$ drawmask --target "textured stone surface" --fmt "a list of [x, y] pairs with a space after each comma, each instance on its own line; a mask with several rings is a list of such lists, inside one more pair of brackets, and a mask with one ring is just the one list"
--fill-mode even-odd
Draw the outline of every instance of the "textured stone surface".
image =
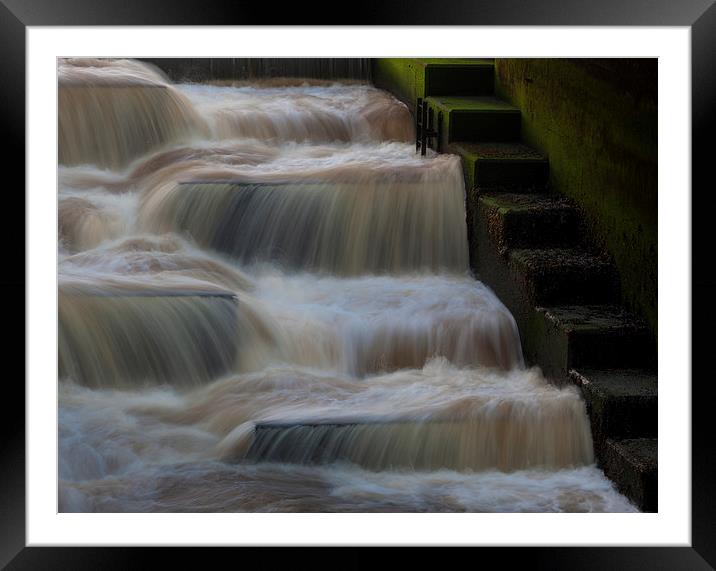
[[511, 265], [524, 283], [526, 293], [531, 301], [536, 304], [569, 303], [596, 303], [613, 301], [617, 294], [617, 284], [613, 267], [608, 259], [590, 253], [580, 248], [531, 248], [510, 250], [508, 257]]
[[481, 193], [478, 198], [481, 207], [486, 210], [490, 236], [500, 252], [506, 253], [508, 248], [539, 247], [550, 246], [573, 245], [578, 243], [579, 215], [575, 208], [568, 200], [555, 195], [502, 193], [492, 194]]
[[[475, 193], [468, 192], [467, 196], [471, 265], [479, 278], [492, 288], [513, 314], [520, 330], [525, 358], [528, 364], [539, 365], [547, 375], [555, 379], [564, 380], [570, 368], [581, 366], [604, 368], [624, 366], [650, 368], [656, 362], [656, 345], [647, 324], [615, 304], [593, 303], [581, 305], [554, 297], [554, 303], [540, 305], [535, 302], [529, 281], [520, 265], [510, 262], [511, 251], [500, 237], [498, 217], [502, 208], [494, 201], [478, 199]], [[565, 288], [566, 300], [574, 293]], [[575, 286], [576, 297], [581, 291]], [[531, 266], [526, 262], [525, 269]]]
[[616, 483], [618, 489], [637, 505], [641, 510], [653, 512], [658, 511], [658, 444], [656, 439], [628, 439], [624, 440], [607, 440], [600, 463], [606, 475]]
[[645, 323], [616, 305], [573, 305], [545, 308], [537, 308], [526, 335], [533, 339], [534, 349], [540, 357], [540, 365], [553, 375], [563, 378], [570, 368], [652, 368], [656, 366], [656, 346]]
[[606, 438], [623, 438], [656, 437], [658, 426], [658, 383], [656, 374], [648, 371], [624, 369], [612, 370], [583, 370], [570, 370], [570, 379], [581, 388], [590, 417], [595, 445], [598, 453]]

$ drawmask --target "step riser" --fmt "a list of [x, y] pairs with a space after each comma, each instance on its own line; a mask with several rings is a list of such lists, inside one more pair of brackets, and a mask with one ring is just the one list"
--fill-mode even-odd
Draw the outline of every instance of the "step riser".
[[646, 331], [626, 332], [603, 330], [567, 333], [557, 327], [545, 317], [543, 312], [536, 311], [531, 322], [532, 336], [538, 339], [537, 353], [541, 356], [540, 363], [545, 373], [565, 380], [569, 370], [573, 368], [631, 368], [655, 366], [653, 352], [653, 344]]
[[593, 420], [592, 431], [595, 441], [602, 441], [607, 438], [633, 438], [656, 437], [658, 426], [658, 407], [656, 398], [648, 399], [627, 398], [621, 399], [609, 399], [602, 401], [593, 398], [586, 390], [581, 391], [587, 402], [588, 413]]
[[617, 293], [616, 284], [613, 273], [608, 269], [601, 270], [597, 269], [580, 273], [577, 269], [569, 268], [557, 268], [553, 271], [537, 274], [532, 274], [524, 270], [518, 262], [511, 261], [511, 266], [515, 275], [515, 279], [519, 280], [529, 300], [536, 305], [585, 304], [606, 303], [614, 300]]
[[467, 66], [427, 66], [425, 72], [425, 91], [424, 96], [443, 95], [474, 95], [478, 96], [487, 95], [492, 95], [494, 91], [494, 67], [481, 65], [473, 67]]
[[459, 141], [468, 142], [510, 142], [519, 141], [521, 136], [521, 117], [519, 113], [507, 112], [464, 112], [454, 111], [450, 113], [448, 133], [444, 134], [444, 143], [448, 144]]
[[500, 191], [530, 190], [536, 192], [545, 190], [549, 175], [549, 166], [547, 161], [489, 160], [482, 159], [475, 162], [472, 178], [473, 186], [482, 189], [493, 189]]
[[481, 192], [491, 191], [498, 192], [515, 192], [526, 193], [541, 192], [545, 190], [549, 177], [549, 162], [536, 151], [523, 144], [488, 142], [490, 143], [461, 143], [452, 145], [444, 151], [461, 156], [466, 179], [466, 188], [471, 190], [477, 188]]
[[654, 367], [656, 364], [652, 341], [645, 330], [642, 334], [632, 333], [622, 333], [600, 332], [574, 334], [568, 337], [567, 366], [570, 368], [587, 367], [626, 368], [638, 366]]
[[501, 215], [497, 209], [493, 209], [491, 215], [494, 221], [491, 230], [492, 237], [502, 248], [545, 247], [553, 247], [574, 245], [578, 240], [579, 221], [576, 212], [570, 209], [547, 211], [539, 213], [527, 212], [510, 212]]
[[[573, 369], [570, 373], [570, 380], [579, 387], [586, 403], [596, 447], [601, 446], [607, 438], [637, 438], [656, 437], [658, 430], [658, 403], [655, 378], [647, 389], [638, 378], [619, 371], [605, 373], [609, 381], [599, 383], [594, 381], [589, 372], [584, 375]], [[621, 388], [615, 388], [615, 383], [619, 383]]]

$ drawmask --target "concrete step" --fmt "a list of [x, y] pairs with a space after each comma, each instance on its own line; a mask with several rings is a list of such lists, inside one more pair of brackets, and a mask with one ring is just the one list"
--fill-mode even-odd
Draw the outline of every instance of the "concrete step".
[[580, 248], [531, 248], [529, 249], [513, 249], [508, 252], [509, 265], [516, 271], [517, 278], [522, 280], [528, 299], [536, 305], [572, 304], [583, 303], [600, 303], [614, 301], [618, 293], [618, 283], [613, 265], [608, 259], [588, 252]]
[[451, 153], [461, 155], [466, 178], [466, 188], [471, 189], [478, 188], [482, 191], [531, 192], [540, 192], [545, 189], [549, 175], [549, 163], [545, 157], [533, 149], [521, 143], [510, 143], [492, 142], [478, 143], [463, 142], [450, 145], [446, 150]]
[[494, 63], [488, 60], [448, 59], [415, 58], [416, 67], [422, 68], [424, 76], [424, 97], [439, 95], [454, 95], [458, 96], [477, 95], [491, 95], [494, 91]]
[[417, 99], [435, 95], [491, 95], [494, 90], [494, 60], [458, 58], [381, 58], [373, 60], [372, 72], [374, 85], [390, 91], [405, 103], [414, 114]]
[[625, 495], [643, 511], [654, 512], [658, 511], [658, 439], [640, 438], [639, 439], [607, 440], [600, 462], [606, 476], [615, 482], [619, 491]]
[[510, 142], [519, 141], [521, 134], [521, 114], [519, 109], [503, 101], [493, 97], [453, 96], [432, 96], [425, 100], [435, 113], [436, 124], [441, 121], [441, 139], [439, 143], [439, 148], [444, 149], [453, 142]]
[[547, 375], [564, 379], [570, 369], [604, 369], [633, 368], [656, 370], [656, 346], [646, 323], [627, 312], [622, 307], [611, 305], [567, 305], [554, 307], [537, 307], [528, 325], [533, 346], [530, 351], [540, 356], [539, 363]]
[[580, 388], [585, 400], [592, 427], [592, 433], [595, 443], [595, 448], [600, 449], [607, 438], [627, 438], [656, 437], [658, 426], [658, 390], [657, 375], [649, 371], [629, 369], [605, 370], [582, 369], [578, 370], [572, 369], [570, 373], [570, 380]]
[[500, 193], [493, 194], [482, 193], [478, 195], [479, 207], [486, 211], [490, 234], [496, 246], [504, 253], [510, 248], [557, 246], [575, 245], [578, 241], [580, 216], [573, 204], [565, 198], [555, 195]]

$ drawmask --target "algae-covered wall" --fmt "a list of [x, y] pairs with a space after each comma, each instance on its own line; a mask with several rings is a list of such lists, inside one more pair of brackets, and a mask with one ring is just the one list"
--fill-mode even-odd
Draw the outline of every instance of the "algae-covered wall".
[[495, 93], [520, 108], [522, 115], [522, 138], [548, 156], [550, 167], [550, 182], [554, 189], [574, 199], [584, 212], [588, 230], [595, 242], [609, 251], [613, 256], [620, 275], [624, 304], [645, 317], [656, 335], [657, 329], [657, 59], [570, 60], [566, 59], [495, 59]]
[[408, 105], [414, 113], [416, 98], [424, 96], [424, 75], [417, 61], [405, 58], [377, 58], [373, 60], [372, 74], [375, 85], [391, 92]]

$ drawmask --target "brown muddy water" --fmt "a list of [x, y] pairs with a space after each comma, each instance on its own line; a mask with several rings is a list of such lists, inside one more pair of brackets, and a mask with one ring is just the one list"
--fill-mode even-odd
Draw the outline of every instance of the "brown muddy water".
[[493, 292], [469, 273], [463, 176], [457, 156], [415, 154], [411, 113], [389, 94], [364, 84], [275, 80], [233, 85], [173, 84], [147, 64], [124, 60], [62, 60], [59, 65], [59, 511], [124, 511], [479, 512], [636, 511], [594, 465], [592, 441], [584, 404], [576, 389], [551, 386], [537, 369], [524, 368], [516, 322]]

